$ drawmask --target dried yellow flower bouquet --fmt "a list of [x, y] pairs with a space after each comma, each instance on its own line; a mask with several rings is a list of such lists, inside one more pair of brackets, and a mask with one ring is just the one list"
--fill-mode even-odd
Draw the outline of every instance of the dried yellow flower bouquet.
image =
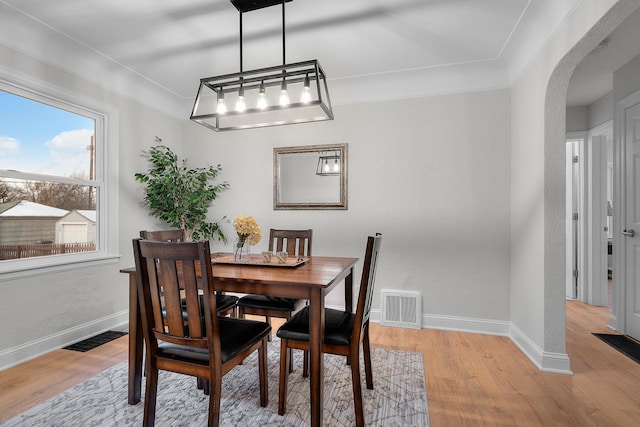
[[236, 217], [233, 221], [233, 225], [235, 229], [238, 236], [239, 241], [247, 242], [251, 245], [256, 245], [260, 241], [262, 237], [262, 233], [259, 225], [253, 216], [245, 215], [241, 215]]

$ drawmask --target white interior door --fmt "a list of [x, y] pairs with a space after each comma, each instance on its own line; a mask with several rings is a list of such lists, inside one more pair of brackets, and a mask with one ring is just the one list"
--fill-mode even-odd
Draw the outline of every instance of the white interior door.
[[622, 243], [625, 247], [625, 256], [626, 322], [626, 334], [640, 340], [640, 210], [640, 102], [629, 108], [625, 108], [625, 134], [624, 138], [625, 150], [625, 189], [624, 193], [626, 208], [621, 226], [623, 235]]
[[587, 302], [592, 305], [601, 306], [608, 306], [607, 259], [607, 179], [606, 175], [607, 167], [607, 142], [609, 137], [605, 135], [595, 135], [590, 138], [588, 162], [588, 193], [589, 199], [587, 217], [588, 226], [586, 243], [587, 259], [585, 271], [588, 281], [588, 289]]

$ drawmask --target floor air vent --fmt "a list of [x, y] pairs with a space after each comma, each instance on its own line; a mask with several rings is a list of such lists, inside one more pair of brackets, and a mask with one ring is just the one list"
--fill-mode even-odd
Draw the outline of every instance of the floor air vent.
[[382, 313], [381, 324], [387, 326], [391, 326], [418, 329], [421, 329], [421, 294], [418, 292], [382, 290]]

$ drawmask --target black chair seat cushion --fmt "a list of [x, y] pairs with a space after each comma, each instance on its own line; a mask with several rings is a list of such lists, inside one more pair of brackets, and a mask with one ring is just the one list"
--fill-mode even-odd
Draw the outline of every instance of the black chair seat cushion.
[[[335, 345], [349, 345], [351, 341], [352, 331], [355, 319], [355, 314], [343, 311], [325, 308], [325, 330], [324, 343]], [[309, 307], [305, 307], [282, 325], [277, 332], [277, 336], [284, 339], [289, 339], [301, 341], [309, 341]]]
[[[257, 343], [269, 334], [271, 330], [270, 325], [264, 322], [240, 319], [228, 317], [218, 317], [222, 363], [224, 363], [240, 353], [245, 349]], [[209, 364], [209, 353], [208, 348], [200, 348], [175, 344], [159, 341], [159, 355], [180, 360], [204, 364]]]
[[249, 294], [251, 295], [246, 295], [240, 298], [237, 303], [238, 307], [246, 308], [263, 309], [287, 312], [292, 312], [297, 310], [303, 306], [305, 302], [305, 300], [257, 295]]
[[217, 311], [220, 312], [225, 311], [235, 306], [239, 298], [237, 296], [222, 294], [216, 294], [216, 301]]

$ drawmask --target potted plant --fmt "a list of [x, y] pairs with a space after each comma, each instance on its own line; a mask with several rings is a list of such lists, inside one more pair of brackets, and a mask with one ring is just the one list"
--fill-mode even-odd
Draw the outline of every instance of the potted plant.
[[225, 182], [213, 184], [221, 169], [221, 165], [191, 169], [186, 166], [186, 159], [181, 160], [166, 146], [160, 145], [149, 148], [149, 157], [151, 166], [147, 173], [135, 173], [135, 179], [146, 185], [145, 203], [148, 207], [152, 215], [183, 231], [185, 241], [195, 241], [215, 239], [226, 242], [226, 238], [218, 222], [214, 221], [207, 221], [206, 217], [209, 208], [219, 193], [229, 188], [229, 184]]

